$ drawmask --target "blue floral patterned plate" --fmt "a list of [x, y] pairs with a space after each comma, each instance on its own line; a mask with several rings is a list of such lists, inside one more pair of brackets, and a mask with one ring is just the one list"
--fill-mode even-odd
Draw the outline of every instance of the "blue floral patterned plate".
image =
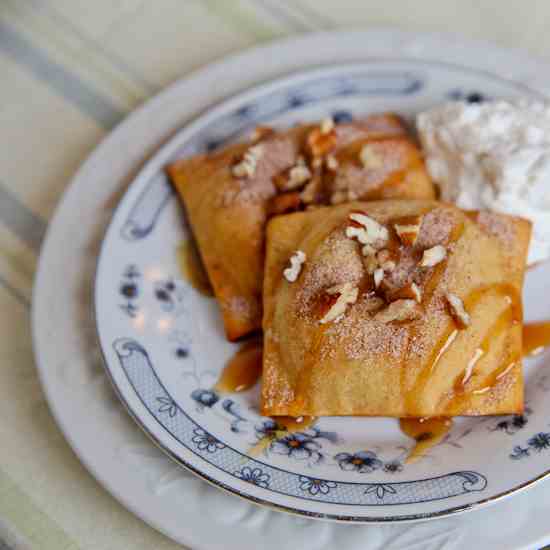
[[[250, 451], [275, 430], [273, 421], [258, 414], [258, 388], [236, 395], [220, 395], [213, 387], [222, 368], [236, 348], [225, 340], [216, 301], [198, 293], [182, 278], [176, 250], [189, 235], [178, 201], [166, 180], [162, 167], [176, 158], [212, 150], [247, 135], [258, 123], [282, 127], [331, 115], [337, 120], [347, 120], [369, 112], [391, 110], [407, 116], [449, 98], [478, 101], [488, 97], [507, 97], [534, 93], [521, 85], [478, 71], [435, 62], [380, 60], [362, 64], [320, 69], [281, 79], [237, 96], [204, 114], [172, 138], [141, 171], [121, 201], [105, 237], [98, 265], [95, 294], [97, 328], [108, 372], [125, 406], [144, 430], [173, 459], [219, 487], [258, 503], [313, 517], [360, 522], [393, 521], [431, 518], [467, 510], [503, 497], [547, 475], [550, 463], [549, 376], [541, 366], [549, 358], [542, 355], [526, 361], [527, 410], [522, 416], [458, 420], [446, 438], [418, 463], [403, 463], [414, 442], [402, 434], [393, 419], [323, 418], [300, 432], [273, 439], [261, 453]], [[526, 318], [544, 318], [550, 311], [550, 301], [543, 292], [550, 270], [544, 265], [528, 272], [525, 294]]]

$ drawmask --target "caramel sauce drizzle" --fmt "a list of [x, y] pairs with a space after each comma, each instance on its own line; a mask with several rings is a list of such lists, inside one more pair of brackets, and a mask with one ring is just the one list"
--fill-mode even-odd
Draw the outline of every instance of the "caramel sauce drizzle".
[[404, 462], [408, 463], [413, 462], [424, 456], [427, 451], [442, 441], [445, 436], [451, 429], [453, 424], [452, 419], [445, 417], [431, 417], [427, 418], [402, 418], [398, 421], [402, 432], [416, 441], [415, 445]]
[[195, 243], [192, 239], [188, 239], [179, 246], [177, 252], [180, 269], [186, 281], [190, 283], [193, 288], [203, 295], [208, 296], [213, 296], [213, 290]]
[[[213, 389], [221, 393], [243, 392], [253, 387], [261, 377], [262, 369], [262, 358], [263, 346], [261, 340], [253, 340], [243, 344], [226, 365]], [[316, 421], [318, 417], [302, 416], [296, 418], [287, 416], [273, 417], [277, 427], [267, 436], [258, 441], [251, 449], [251, 455], [256, 456], [266, 449], [273, 440], [307, 429]], [[292, 441], [288, 443], [292, 446]]]
[[[464, 301], [465, 308], [471, 313], [477, 303], [489, 293], [497, 293], [509, 301], [509, 306], [499, 317], [494, 324], [488, 331], [476, 352], [476, 356], [470, 359], [467, 364], [471, 367], [471, 372], [462, 374], [455, 380], [453, 397], [446, 409], [455, 408], [462, 403], [457, 400], [465, 400], [466, 396], [464, 387], [474, 376], [473, 371], [476, 365], [488, 352], [492, 344], [502, 332], [508, 329], [510, 325], [522, 322], [522, 305], [517, 290], [509, 285], [498, 284], [480, 287], [472, 292]], [[409, 390], [406, 364], [410, 362], [410, 349], [418, 330], [413, 324], [409, 329], [409, 338], [408, 345], [403, 357], [401, 367], [401, 383], [405, 396], [405, 407], [408, 415], [418, 414], [424, 389], [441, 358], [450, 347], [458, 335], [458, 328], [454, 320], [449, 328], [444, 332], [434, 348], [426, 365], [416, 365], [421, 370]], [[498, 369], [490, 374], [484, 381], [482, 389], [474, 389], [471, 393], [484, 393], [488, 391], [516, 365], [519, 358], [511, 357]], [[428, 307], [444, 273], [448, 262], [448, 258], [435, 267], [430, 278], [425, 285], [423, 303]], [[449, 239], [448, 245], [458, 241], [464, 232], [465, 226], [462, 222], [454, 228]], [[477, 217], [477, 212], [467, 213], [474, 222]], [[423, 449], [413, 451], [414, 456], [420, 455]], [[550, 345], [550, 333], [543, 341]], [[412, 419], [402, 420], [411, 426]], [[427, 448], [434, 445], [426, 444]]]
[[[521, 322], [522, 318], [522, 311], [521, 302], [515, 288], [505, 284], [497, 284], [479, 287], [469, 294], [464, 301], [465, 307], [471, 314], [477, 304], [485, 297], [490, 294], [495, 294], [508, 300], [509, 306], [499, 316], [495, 322], [489, 329], [478, 347], [482, 352], [479, 362], [488, 353], [494, 341], [513, 324]], [[428, 383], [434, 370], [444, 353], [448, 350], [458, 334], [458, 330], [453, 321], [452, 325], [446, 330], [433, 350], [427, 363], [422, 367], [418, 376], [410, 391], [406, 392], [405, 399], [407, 414], [417, 414], [424, 389]], [[464, 372], [454, 381], [454, 394], [446, 410], [455, 410], [467, 400], [469, 394], [464, 391]], [[494, 386], [503, 375], [504, 371], [509, 368], [511, 364], [517, 362], [518, 358], [509, 358], [503, 365], [488, 376], [483, 382], [483, 388]], [[471, 386], [475, 386], [476, 376], [474, 372], [465, 382]], [[406, 355], [403, 361], [407, 361]]]
[[472, 291], [464, 301], [464, 304], [467, 310], [473, 309], [478, 302], [489, 293], [494, 293], [503, 297], [509, 301], [512, 316], [511, 321], [514, 323], [522, 322], [523, 316], [521, 300], [517, 290], [511, 285], [503, 283], [482, 286]]
[[[510, 307], [503, 311], [492, 326], [488, 329], [483, 339], [478, 347], [481, 353], [478, 361], [481, 361], [489, 352], [494, 341], [506, 330], [512, 325], [515, 319], [513, 307]], [[463, 406], [469, 397], [466, 387], [467, 385], [476, 386], [477, 375], [474, 371], [466, 382], [462, 373], [454, 382], [454, 394], [446, 409], [454, 408]], [[488, 375], [483, 381], [481, 385], [481, 389], [473, 389], [472, 393], [477, 394], [484, 393], [492, 388], [517, 362], [521, 358], [517, 357], [509, 357], [501, 366]]]
[[449, 335], [445, 339], [443, 344], [441, 346], [442, 339], [439, 345], [432, 351], [432, 356], [436, 355], [434, 359], [428, 362], [429, 368], [428, 376], [432, 373], [436, 367], [440, 359], [453, 343], [456, 338], [458, 334], [459, 330], [455, 328], [453, 328]]
[[525, 324], [523, 327], [523, 357], [538, 355], [540, 353], [546, 348], [550, 346], [550, 321], [546, 321], [544, 322], [536, 322]]
[[262, 361], [263, 347], [261, 341], [254, 340], [245, 343], [240, 348], [228, 362], [222, 372], [220, 377], [214, 387], [215, 390], [221, 393], [229, 393], [246, 391], [255, 385], [262, 373]]
[[[458, 334], [457, 328], [453, 323], [443, 334], [434, 348], [427, 363], [424, 367], [418, 365], [420, 372], [409, 391], [407, 376], [408, 370], [407, 365], [410, 361], [410, 348], [417, 334], [417, 329], [414, 324], [409, 327], [408, 334], [408, 344], [401, 362], [401, 385], [404, 395], [406, 412], [410, 415], [417, 415], [423, 391], [431, 375], [440, 359], [449, 348]], [[433, 268], [430, 279], [426, 282], [423, 294], [423, 303], [425, 308], [429, 308], [434, 294], [445, 272], [448, 262], [448, 258]], [[447, 246], [458, 241], [464, 233], [465, 227], [464, 223], [459, 223], [452, 230], [448, 240]]]
[[405, 409], [408, 415], [420, 415], [419, 409], [423, 392], [434, 370], [436, 365], [455, 339], [459, 331], [452, 324], [444, 333], [432, 350], [429, 358], [425, 366], [420, 368], [420, 371], [411, 388], [407, 391], [407, 373], [408, 369], [406, 365], [410, 360], [410, 347], [416, 336], [417, 331], [413, 328], [409, 328], [409, 337], [408, 348], [405, 352], [401, 364], [401, 385], [404, 390]]

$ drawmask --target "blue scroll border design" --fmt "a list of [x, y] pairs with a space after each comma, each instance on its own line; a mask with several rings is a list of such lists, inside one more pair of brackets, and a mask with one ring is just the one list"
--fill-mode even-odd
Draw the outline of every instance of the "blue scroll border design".
[[[261, 487], [265, 490], [302, 499], [330, 504], [353, 506], [385, 506], [421, 503], [446, 499], [472, 492], [479, 492], [486, 489], [488, 482], [484, 475], [471, 471], [458, 471], [435, 477], [410, 481], [375, 483], [363, 483], [313, 478], [304, 485], [305, 476], [284, 470], [248, 456], [215, 437], [197, 423], [176, 403], [158, 377], [147, 352], [136, 340], [121, 337], [113, 342], [113, 347], [128, 381], [142, 404], [163, 429], [191, 453], [226, 473], [242, 481], [243, 468], [259, 470], [264, 478], [270, 480], [268, 487]], [[323, 488], [330, 487], [330, 491], [319, 491], [315, 494], [304, 490], [304, 486], [311, 490], [311, 483], [316, 483]], [[176, 457], [179, 462], [187, 464], [182, 457]]]

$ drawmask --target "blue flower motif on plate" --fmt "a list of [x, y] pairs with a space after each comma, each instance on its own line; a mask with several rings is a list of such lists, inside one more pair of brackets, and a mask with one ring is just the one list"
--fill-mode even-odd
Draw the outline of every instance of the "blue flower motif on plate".
[[509, 456], [512, 460], [518, 460], [532, 456], [531, 455], [531, 451], [538, 453], [550, 449], [550, 432], [539, 432], [527, 440], [527, 447], [523, 447], [520, 445], [514, 446], [513, 451]]
[[259, 468], [242, 467], [240, 471], [236, 471], [235, 474], [238, 478], [251, 483], [260, 487], [268, 489], [271, 477], [268, 473], [265, 473]]
[[163, 413], [167, 412], [171, 418], [176, 417], [177, 411], [177, 406], [173, 400], [167, 397], [157, 397], [157, 400], [161, 405], [158, 410], [159, 412]]
[[191, 347], [192, 339], [190, 335], [187, 331], [176, 329], [171, 332], [168, 336], [168, 341], [175, 344], [173, 349], [173, 353], [174, 357], [180, 361], [184, 362], [191, 357]]
[[300, 489], [305, 492], [309, 492], [310, 494], [314, 496], [320, 493], [326, 495], [333, 489], [337, 487], [337, 483], [332, 481], [322, 480], [314, 478], [303, 476], [299, 476]]
[[184, 359], [188, 357], [189, 355], [189, 350], [182, 346], [175, 348], [174, 355], [179, 359]]
[[219, 450], [223, 449], [225, 445], [204, 430], [200, 428], [195, 428], [193, 431], [194, 435], [192, 441], [198, 449], [202, 451], [206, 451], [209, 453], [214, 453]]
[[272, 442], [269, 448], [274, 453], [287, 456], [296, 460], [308, 460], [312, 463], [317, 463], [321, 461], [323, 457], [319, 451], [322, 446], [310, 436], [303, 433], [295, 433]]
[[531, 448], [537, 452], [542, 452], [542, 451], [550, 448], [550, 433], [542, 432], [536, 434], [528, 440], [528, 444], [530, 448]]
[[490, 99], [489, 97], [484, 94], [477, 91], [472, 91], [466, 92], [462, 90], [458, 89], [454, 89], [449, 92], [448, 95], [449, 98], [456, 101], [464, 101], [468, 103], [481, 103]]
[[169, 279], [165, 281], [156, 281], [154, 287], [154, 295], [163, 310], [169, 312], [174, 312], [177, 316], [183, 312], [183, 303], [185, 296], [185, 291], [174, 279]]
[[347, 123], [352, 122], [353, 118], [353, 116], [351, 112], [347, 110], [340, 110], [332, 112], [332, 116], [333, 120], [335, 124]]
[[364, 494], [375, 494], [378, 500], [383, 500], [386, 494], [396, 494], [397, 492], [394, 486], [387, 484], [375, 484], [368, 487]]
[[525, 427], [528, 423], [528, 417], [533, 411], [528, 407], [526, 406], [524, 414], [518, 415], [514, 415], [505, 419], [499, 421], [492, 427], [488, 429], [491, 431], [502, 431], [509, 435], [513, 435]]
[[137, 300], [139, 296], [139, 287], [138, 282], [141, 276], [139, 271], [136, 266], [132, 264], [125, 269], [122, 275], [122, 280], [119, 286], [119, 293], [125, 302], [119, 306], [129, 317], [136, 317], [139, 310], [137, 303]]
[[260, 424], [254, 427], [257, 439], [272, 438], [276, 437], [278, 431], [281, 431], [281, 427], [273, 420], [269, 419], [264, 421]]
[[306, 104], [309, 100], [307, 97], [297, 94], [295, 95], [291, 95], [288, 99], [288, 107], [291, 109], [296, 109], [301, 107]]
[[219, 401], [220, 397], [215, 391], [206, 389], [199, 388], [195, 390], [191, 393], [191, 398], [201, 405], [207, 407], [211, 407], [215, 405]]
[[247, 118], [251, 116], [257, 109], [258, 106], [255, 104], [246, 104], [239, 108], [235, 111], [235, 115], [240, 118]]
[[525, 448], [520, 445], [518, 445], [513, 448], [513, 452], [509, 455], [511, 459], [515, 460], [519, 460], [530, 456], [530, 452], [528, 448]]
[[205, 145], [206, 151], [209, 153], [213, 152], [217, 149], [223, 145], [224, 140], [218, 140], [212, 139], [214, 140], [207, 141]]
[[385, 473], [394, 474], [403, 471], [404, 467], [402, 462], [398, 460], [391, 460], [393, 461], [386, 462], [384, 465], [383, 470]]
[[493, 428], [490, 428], [490, 431], [502, 431], [509, 435], [512, 435], [524, 427], [528, 422], [524, 415], [516, 415], [510, 420], [502, 420], [497, 423]]
[[334, 456], [334, 458], [337, 462], [340, 468], [345, 471], [355, 471], [361, 473], [371, 473], [383, 467], [383, 462], [377, 458], [376, 452], [368, 451], [360, 451], [356, 453], [339, 453]]

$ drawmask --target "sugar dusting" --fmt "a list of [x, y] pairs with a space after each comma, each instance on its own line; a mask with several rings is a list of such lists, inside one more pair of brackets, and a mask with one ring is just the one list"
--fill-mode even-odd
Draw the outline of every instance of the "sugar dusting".
[[350, 197], [360, 197], [375, 189], [385, 182], [391, 174], [405, 169], [405, 162], [407, 158], [407, 151], [403, 143], [397, 142], [385, 142], [373, 142], [368, 144], [369, 148], [373, 150], [373, 154], [379, 156], [380, 160], [380, 166], [372, 167], [363, 167], [355, 161], [342, 163], [332, 182], [331, 193], [346, 191]]
[[296, 296], [296, 309], [299, 317], [310, 317], [321, 293], [326, 289], [339, 284], [348, 283], [358, 285], [364, 275], [364, 265], [357, 244], [345, 236], [343, 228], [339, 228], [331, 233], [328, 237], [320, 246], [314, 258], [306, 264], [302, 275], [303, 283]]
[[233, 185], [223, 191], [222, 198], [223, 207], [236, 203], [240, 204], [245, 203], [266, 201], [277, 194], [277, 190], [272, 180], [275, 175], [295, 165], [299, 151], [299, 145], [292, 136], [282, 134], [261, 141], [263, 153], [259, 159], [253, 176], [249, 179], [234, 179]]
[[344, 147], [357, 139], [384, 137], [398, 136], [407, 134], [407, 130], [401, 120], [394, 116], [386, 114], [373, 114], [362, 120], [358, 120], [349, 124], [336, 124], [335, 129], [338, 140], [338, 147]]
[[241, 296], [233, 296], [222, 304], [222, 309], [230, 311], [233, 316], [241, 319], [252, 320], [257, 318], [259, 314], [259, 308], [258, 303], [256, 300]]
[[[256, 203], [272, 199], [277, 193], [277, 188], [273, 181], [274, 177], [295, 166], [304, 144], [303, 139], [313, 127], [305, 126], [298, 126], [284, 133], [261, 132], [256, 147], [261, 146], [262, 154], [258, 159], [249, 178], [233, 177], [234, 167], [242, 160], [242, 156], [235, 157], [225, 168], [231, 176], [220, 191], [219, 206], [226, 207], [236, 204]], [[373, 142], [371, 146], [379, 149], [384, 161], [384, 166], [375, 170], [356, 169], [353, 165], [348, 163], [348, 168], [337, 170], [342, 181], [335, 186], [346, 190], [351, 196], [358, 196], [383, 182], [393, 171], [403, 169], [403, 162], [407, 155], [403, 143], [398, 142]], [[395, 116], [384, 114], [370, 115], [364, 119], [344, 124], [337, 124], [334, 129], [337, 141], [335, 153], [360, 140], [396, 137], [406, 135], [407, 131], [401, 120]]]
[[427, 249], [440, 244], [445, 244], [449, 241], [453, 229], [459, 222], [457, 215], [454, 211], [444, 207], [442, 208], [435, 208], [423, 216], [422, 222], [419, 235], [415, 244], [415, 249]]
[[[396, 358], [401, 357], [405, 350], [408, 339], [408, 330], [406, 326], [381, 323], [376, 321], [372, 318], [373, 312], [369, 311], [368, 300], [363, 300], [355, 305], [353, 309], [353, 314], [345, 317], [339, 323], [332, 326], [326, 333], [326, 339], [321, 351], [322, 356], [327, 357], [333, 356], [336, 350], [342, 350], [348, 360], [362, 359], [368, 355], [384, 355]], [[388, 362], [388, 366], [396, 365], [397, 363]]]
[[516, 238], [516, 230], [513, 222], [508, 220], [501, 215], [487, 210], [479, 211], [476, 222], [485, 231], [491, 235], [496, 237], [509, 247], [513, 244]]

